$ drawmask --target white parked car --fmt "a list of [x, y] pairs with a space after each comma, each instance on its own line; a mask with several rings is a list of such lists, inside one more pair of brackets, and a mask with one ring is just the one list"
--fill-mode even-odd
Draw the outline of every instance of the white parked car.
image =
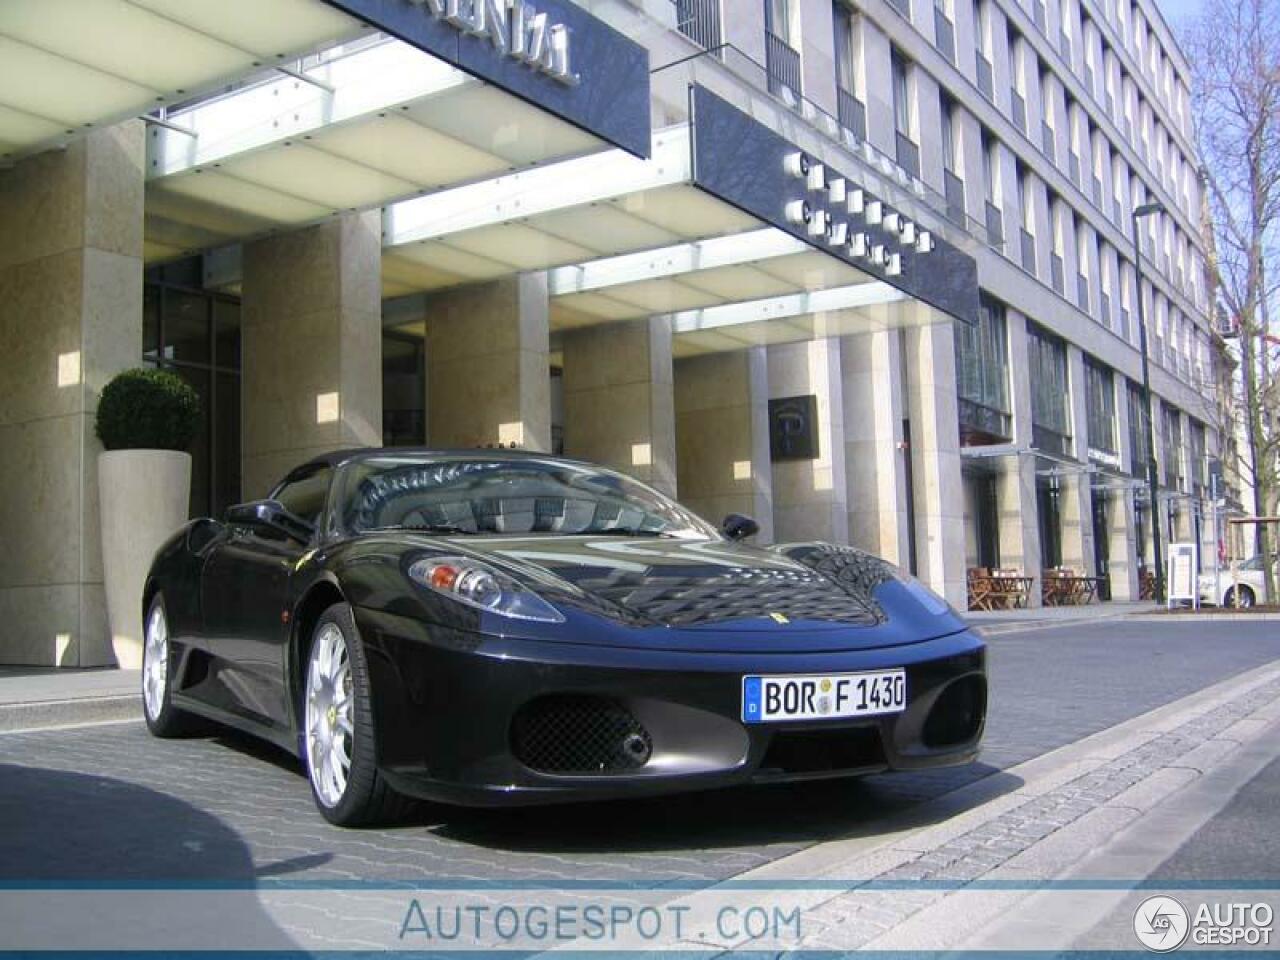
[[[1240, 592], [1239, 605], [1245, 609], [1266, 601], [1266, 590], [1262, 555], [1257, 555], [1239, 565], [1237, 577]], [[1198, 579], [1198, 589], [1202, 605], [1231, 607], [1236, 605], [1232, 572], [1229, 565], [1222, 567], [1215, 580], [1213, 573], [1201, 574]]]

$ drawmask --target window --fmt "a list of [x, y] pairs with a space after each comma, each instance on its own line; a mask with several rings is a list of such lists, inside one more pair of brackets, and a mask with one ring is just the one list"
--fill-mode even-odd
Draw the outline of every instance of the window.
[[962, 443], [968, 445], [1006, 442], [1012, 439], [1012, 413], [1009, 399], [1007, 325], [1004, 305], [985, 293], [980, 293], [980, 306], [977, 325], [956, 324], [957, 389]]
[[1070, 455], [1070, 440], [1071, 434], [1066, 346], [1063, 340], [1032, 324], [1028, 330], [1028, 365], [1032, 396], [1033, 444], [1042, 450], [1063, 455]]
[[318, 524], [328, 493], [332, 471], [329, 467], [319, 467], [300, 475], [291, 475], [273, 496], [291, 513], [313, 524]]
[[899, 133], [907, 137], [911, 137], [912, 119], [911, 102], [909, 92], [909, 64], [897, 49], [893, 47], [891, 54], [892, 87], [895, 127]]
[[1091, 458], [1109, 461], [1118, 453], [1115, 419], [1115, 402], [1114, 379], [1112, 370], [1092, 358], [1085, 356], [1086, 405], [1089, 454]]
[[998, 164], [995, 153], [998, 144], [984, 128], [981, 135], [981, 148], [983, 168], [983, 179], [986, 199], [990, 203], [995, 203], [997, 194], [995, 174]]
[[839, 0], [835, 0], [833, 7], [835, 65], [838, 83], [841, 89], [855, 95], [858, 91], [858, 78], [861, 71], [853, 36], [853, 16], [848, 8]]
[[940, 93], [940, 116], [943, 168], [954, 174], [959, 166], [958, 159], [954, 112], [956, 108], [955, 102], [945, 93]]
[[791, 32], [790, 4], [789, 0], [765, 0], [765, 6], [766, 30], [778, 37], [789, 45], [792, 41]]
[[198, 393], [201, 407], [200, 423], [190, 451], [192, 455], [190, 510], [191, 516], [218, 516], [241, 499], [240, 405], [241, 331], [239, 299], [204, 289], [203, 257], [195, 257], [147, 269], [144, 288], [142, 362], [149, 366], [159, 366], [181, 377]]
[[1130, 473], [1135, 476], [1145, 476], [1150, 456], [1150, 448], [1148, 444], [1147, 411], [1144, 389], [1132, 381], [1127, 381], [1127, 391], [1130, 443], [1132, 459]]

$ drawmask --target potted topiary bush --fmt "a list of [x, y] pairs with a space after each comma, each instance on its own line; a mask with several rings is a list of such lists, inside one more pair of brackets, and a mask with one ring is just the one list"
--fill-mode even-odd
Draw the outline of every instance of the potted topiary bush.
[[142, 594], [145, 579], [156, 550], [187, 519], [190, 492], [191, 458], [188, 449], [199, 425], [200, 405], [196, 392], [175, 374], [155, 369], [133, 369], [120, 373], [103, 388], [96, 415], [96, 433], [104, 449], [98, 460], [103, 573], [113, 650], [120, 668], [141, 668], [143, 647]]

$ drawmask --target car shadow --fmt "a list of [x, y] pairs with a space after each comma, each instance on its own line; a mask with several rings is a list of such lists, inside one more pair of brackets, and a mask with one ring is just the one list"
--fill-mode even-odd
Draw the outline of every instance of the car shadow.
[[[112, 897], [125, 889], [129, 904], [147, 904], [150, 891], [203, 889], [212, 882], [219, 887], [252, 888], [264, 877], [294, 873], [329, 861], [328, 853], [258, 866], [238, 833], [216, 817], [168, 794], [114, 778], [20, 765], [0, 764], [0, 882], [14, 897], [27, 887], [43, 890], [72, 888], [79, 918], [65, 916], [66, 904], [53, 894], [31, 902], [31, 908], [10, 916], [16, 927], [6, 933], [6, 941], [59, 947], [65, 937], [83, 937], [90, 921], [94, 942], [150, 942], [160, 947], [196, 941], [216, 945], [221, 934], [212, 921], [206, 927], [199, 909], [177, 930], [174, 919], [147, 906], [116, 908], [119, 900], [99, 901], [95, 896]], [[235, 900], [234, 921], [238, 941], [273, 950], [297, 950], [297, 945], [251, 897]]]
[[[905, 828], [927, 826], [1022, 785], [1022, 779], [997, 768], [978, 763], [942, 772], [946, 775], [901, 773], [850, 779], [753, 786], [649, 798], [508, 809], [464, 809], [425, 805], [411, 825], [424, 827], [445, 838], [482, 847], [529, 852], [648, 852], [757, 846], [761, 843], [803, 844], [876, 835]], [[960, 801], [931, 809], [924, 802], [961, 787], [982, 782], [969, 803]]]

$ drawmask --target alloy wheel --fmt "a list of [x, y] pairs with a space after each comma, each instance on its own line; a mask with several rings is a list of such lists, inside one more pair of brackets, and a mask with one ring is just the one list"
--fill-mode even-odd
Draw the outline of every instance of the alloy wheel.
[[149, 718], [156, 721], [164, 708], [169, 666], [169, 647], [167, 623], [162, 606], [157, 604], [151, 611], [145, 633], [143, 667], [143, 686], [144, 704]]
[[315, 637], [308, 666], [306, 688], [306, 750], [309, 775], [318, 797], [326, 807], [335, 807], [341, 802], [346, 791], [351, 765], [354, 730], [352, 718], [352, 673], [346, 639], [338, 624], [325, 623]]

